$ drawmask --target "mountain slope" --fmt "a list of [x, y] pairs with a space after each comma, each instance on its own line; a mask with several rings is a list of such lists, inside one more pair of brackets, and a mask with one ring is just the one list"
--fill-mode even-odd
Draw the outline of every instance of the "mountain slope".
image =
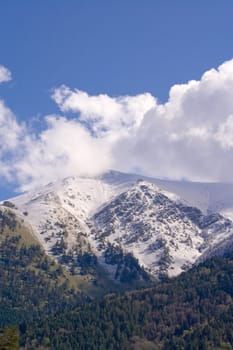
[[129, 188], [130, 187], [139, 180], [143, 180], [147, 182], [155, 184], [159, 188], [170, 193], [176, 194], [183, 201], [187, 203], [188, 205], [199, 208], [204, 214], [218, 212], [231, 219], [233, 219], [233, 183], [203, 183], [183, 181], [176, 181], [155, 179], [153, 178], [140, 175], [120, 173], [114, 171], [110, 171], [101, 177], [102, 181], [107, 183]]
[[126, 251], [131, 251], [145, 269], [155, 275], [166, 273], [170, 275], [176, 275], [192, 265], [210, 245], [214, 245], [218, 242], [233, 234], [231, 221], [218, 214], [203, 215], [199, 209], [182, 204], [180, 201], [174, 201], [173, 196], [159, 189], [154, 184], [150, 184], [144, 181], [141, 181], [127, 191], [118, 196], [101, 210], [93, 216], [93, 225], [97, 230], [96, 236], [115, 245], [121, 245]]
[[24, 349], [30, 348], [30, 344], [34, 344], [34, 348], [39, 349], [42, 345], [45, 349], [58, 350], [84, 349], [97, 350], [105, 349], [120, 350], [198, 350], [202, 349], [213, 350], [229, 350], [233, 348], [233, 339], [232, 335], [233, 319], [233, 259], [232, 255], [225, 258], [214, 258], [173, 279], [163, 282], [152, 288], [130, 292], [120, 295], [112, 295], [83, 306], [75, 308], [70, 312], [60, 312], [53, 318], [47, 318], [28, 326], [21, 335], [21, 342]]
[[149, 277], [146, 272], [156, 277], [177, 275], [203, 257], [207, 258], [215, 251], [222, 254], [228, 249], [229, 243], [233, 241], [233, 234], [232, 221], [218, 213], [212, 212], [216, 208], [220, 208], [224, 212], [230, 213], [233, 206], [233, 185], [213, 184], [205, 184], [163, 181], [134, 175], [110, 171], [102, 176], [94, 178], [74, 177], [68, 178], [53, 184], [49, 184], [37, 191], [20, 196], [11, 200], [18, 209], [19, 215], [23, 215], [33, 229], [35, 235], [48, 254], [53, 256], [75, 274], [86, 274], [89, 263], [92, 269], [97, 265], [105, 270], [111, 280], [123, 282], [128, 280], [131, 284], [134, 279], [140, 281], [147, 281]]
[[72, 279], [63, 268], [46, 255], [41, 248], [22, 221], [18, 221], [17, 217], [12, 209], [5, 207], [0, 209], [0, 311], [0, 326], [4, 326], [9, 324], [14, 325], [23, 322], [29, 322], [40, 315], [52, 315], [59, 310], [64, 310], [88, 299], [86, 296], [78, 290], [78, 283], [73, 283]]

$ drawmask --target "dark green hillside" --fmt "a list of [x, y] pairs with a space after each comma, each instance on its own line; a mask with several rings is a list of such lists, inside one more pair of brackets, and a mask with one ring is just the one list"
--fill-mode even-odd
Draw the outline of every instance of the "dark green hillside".
[[[47, 258], [42, 251], [39, 246], [35, 245], [28, 247], [23, 245], [19, 247], [20, 241], [20, 237], [8, 237], [1, 243], [0, 248], [0, 307], [1, 311], [0, 320], [0, 325], [11, 324], [16, 324], [23, 320], [30, 320], [34, 318], [34, 314], [42, 314], [40, 315], [53, 314], [57, 311], [77, 302], [77, 294], [69, 285], [69, 281], [65, 276], [61, 267], [58, 266]], [[79, 297], [81, 300], [81, 293]]]
[[25, 322], [31, 322], [34, 318], [48, 315], [52, 315], [59, 310], [64, 310], [81, 301], [87, 300], [82, 294], [73, 288], [74, 283], [72, 279], [69, 275], [62, 267], [46, 256], [27, 228], [17, 220], [13, 211], [9, 210], [0, 211], [0, 309], [0, 326], [11, 325], [16, 325]]
[[0, 328], [4, 329], [1, 333], [3, 341], [8, 341], [8, 329], [13, 331], [17, 340], [17, 331], [14, 327], [19, 328], [21, 349], [28, 350], [41, 349], [46, 350], [118, 350], [183, 350], [222, 350], [233, 349], [233, 255], [223, 258], [214, 258], [172, 280], [166, 281], [152, 288], [128, 292], [120, 295], [113, 294], [92, 302], [76, 288], [77, 282], [60, 266], [44, 254], [29, 230], [16, 218], [12, 208], [0, 210]]
[[146, 349], [159, 350], [180, 349], [194, 350], [233, 349], [233, 256], [226, 258], [215, 258], [170, 281], [164, 282], [154, 288], [127, 293], [121, 296], [113, 295], [106, 297], [100, 301], [93, 302], [67, 312], [59, 313], [55, 316], [36, 323], [31, 328], [30, 324], [21, 336], [22, 344], [33, 344], [34, 348], [25, 347], [25, 349], [36, 349], [40, 345], [44, 345], [46, 349], [62, 350], [81, 349], [103, 350]]

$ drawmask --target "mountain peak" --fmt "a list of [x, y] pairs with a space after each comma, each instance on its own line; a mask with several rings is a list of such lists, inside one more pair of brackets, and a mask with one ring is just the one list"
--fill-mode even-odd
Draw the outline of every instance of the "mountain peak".
[[[233, 206], [233, 195], [226, 197], [229, 201], [221, 202], [222, 190], [226, 193], [226, 188], [220, 184], [200, 184], [164, 181], [133, 174], [126, 174], [110, 170], [103, 175], [94, 177], [73, 176], [47, 185], [36, 191], [12, 199], [20, 214], [27, 213], [26, 219], [31, 225], [39, 241], [49, 255], [53, 255], [57, 260], [67, 264], [69, 269], [73, 266], [81, 273], [80, 257], [84, 254], [94, 256], [99, 265], [106, 270], [111, 278], [124, 279], [121, 274], [129, 263], [133, 271], [142, 269], [156, 276], [167, 274], [176, 275], [193, 264], [204, 255], [208, 255], [213, 247], [220, 244], [223, 252], [225, 248], [224, 241], [231, 239], [233, 233], [231, 221], [219, 214], [209, 213], [210, 209], [221, 203], [222, 207], [228, 208], [230, 213]], [[130, 253], [135, 260], [134, 265], [130, 259], [124, 258]], [[233, 188], [227, 187], [228, 192], [233, 192]], [[144, 274], [136, 274], [140, 279]]]

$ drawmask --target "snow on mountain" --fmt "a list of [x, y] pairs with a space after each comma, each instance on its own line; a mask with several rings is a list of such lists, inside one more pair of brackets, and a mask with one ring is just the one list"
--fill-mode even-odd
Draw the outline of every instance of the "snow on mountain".
[[[53, 255], [60, 261], [70, 267], [77, 266], [79, 272], [82, 268], [83, 257], [89, 261], [97, 261], [108, 271], [112, 278], [116, 278], [123, 281], [126, 276], [138, 276], [143, 279], [143, 269], [158, 277], [164, 274], [176, 275], [189, 267], [204, 255], [208, 256], [218, 245], [223, 252], [226, 248], [225, 242], [232, 242], [233, 231], [231, 222], [227, 217], [233, 218], [233, 184], [206, 184], [158, 180], [141, 176], [110, 171], [100, 177], [88, 178], [75, 176], [50, 184], [31, 193], [24, 194], [10, 200], [17, 206], [18, 210], [32, 226], [36, 235], [48, 254]], [[225, 217], [214, 212], [221, 212]], [[139, 265], [143, 268], [141, 273]]]
[[127, 251], [131, 251], [145, 269], [155, 275], [167, 273], [171, 276], [178, 274], [193, 264], [210, 245], [214, 245], [229, 236], [233, 235], [232, 225], [231, 221], [218, 214], [203, 215], [199, 209], [182, 204], [180, 201], [175, 201], [168, 197], [166, 192], [161, 190], [153, 184], [143, 181], [141, 181], [127, 191], [118, 196], [99, 212], [94, 215], [93, 220], [93, 226], [96, 227], [96, 236], [115, 245], [120, 245]]
[[37, 191], [19, 196], [10, 200], [18, 207], [20, 211], [25, 213], [29, 222], [30, 222], [34, 229], [40, 242], [48, 253], [52, 252], [55, 245], [63, 239], [66, 241], [67, 249], [72, 248], [79, 243], [80, 236], [83, 236], [83, 241], [86, 241], [85, 236], [89, 229], [87, 225], [87, 219], [97, 208], [110, 199], [113, 194], [113, 189], [107, 184], [102, 183], [99, 179], [91, 179], [72, 177], [46, 186]]
[[111, 171], [103, 175], [103, 180], [107, 182], [107, 183], [122, 184], [128, 185], [128, 187], [140, 179], [152, 183], [171, 194], [175, 194], [189, 205], [199, 208], [204, 214], [210, 213], [219, 212], [233, 220], [233, 183], [203, 183], [183, 181], [178, 181], [162, 180], [134, 174], [127, 174]]

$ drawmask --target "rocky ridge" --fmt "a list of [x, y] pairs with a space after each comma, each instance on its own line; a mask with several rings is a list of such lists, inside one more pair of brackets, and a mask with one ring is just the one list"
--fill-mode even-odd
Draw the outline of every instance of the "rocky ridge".
[[[16, 206], [15, 212], [24, 217], [26, 222], [31, 225], [38, 240], [48, 254], [64, 265], [74, 274], [86, 274], [95, 269], [98, 264], [106, 271], [110, 279], [123, 283], [137, 280], [146, 281], [152, 276], [156, 278], [176, 275], [189, 268], [196, 262], [211, 255], [215, 250], [217, 254], [223, 254], [233, 241], [233, 225], [230, 218], [206, 208], [206, 197], [203, 193], [203, 187], [197, 187], [200, 194], [196, 200], [188, 201], [193, 189], [185, 191], [184, 187], [188, 188], [186, 183], [182, 186], [178, 182], [176, 191], [175, 183], [146, 178], [134, 175], [109, 172], [103, 176], [94, 178], [71, 177], [46, 186], [37, 191], [19, 196], [10, 200]], [[196, 201], [202, 204], [198, 207], [192, 204]], [[186, 198], [181, 198], [180, 193], [186, 193]], [[209, 206], [214, 208], [215, 204], [211, 202]], [[208, 201], [210, 196], [208, 192]]]

